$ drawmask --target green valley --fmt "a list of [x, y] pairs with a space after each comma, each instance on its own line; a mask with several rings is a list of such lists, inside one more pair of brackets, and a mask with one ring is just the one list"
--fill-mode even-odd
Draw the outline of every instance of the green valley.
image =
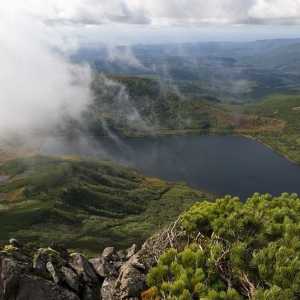
[[176, 184], [168, 183], [158, 179], [145, 177], [130, 169], [109, 162], [105, 162], [72, 158], [31, 157], [9, 161], [0, 166], [1, 177], [0, 186], [0, 239], [2, 243], [12, 236], [26, 242], [32, 242], [38, 245], [48, 244], [55, 242], [70, 248], [84, 250], [88, 252], [98, 251], [107, 245], [113, 245], [123, 248], [135, 243], [141, 243], [150, 235], [167, 224], [188, 207], [208, 195], [190, 188], [183, 184]]

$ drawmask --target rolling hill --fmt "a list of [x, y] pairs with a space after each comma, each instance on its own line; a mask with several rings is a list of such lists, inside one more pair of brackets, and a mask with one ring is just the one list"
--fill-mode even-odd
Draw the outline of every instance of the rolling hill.
[[0, 168], [0, 241], [4, 243], [8, 238], [15, 237], [22, 241], [34, 243], [38, 245], [47, 245], [52, 242], [56, 242], [70, 248], [84, 250], [88, 252], [99, 251], [106, 245], [112, 245], [123, 248], [135, 243], [140, 243], [159, 228], [169, 222], [189, 206], [207, 196], [203, 193], [192, 189], [183, 184], [168, 183], [154, 178], [147, 178], [130, 169], [105, 161], [82, 160], [73, 158], [52, 158], [39, 156], [5, 162]]

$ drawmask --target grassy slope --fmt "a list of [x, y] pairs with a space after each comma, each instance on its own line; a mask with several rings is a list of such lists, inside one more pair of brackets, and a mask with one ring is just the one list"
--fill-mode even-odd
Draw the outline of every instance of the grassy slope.
[[250, 134], [253, 137], [260, 140], [270, 146], [275, 150], [290, 159], [300, 164], [300, 96], [288, 95], [274, 95], [267, 98], [259, 104], [248, 106], [246, 110], [248, 114], [256, 115], [262, 117], [267, 117], [277, 119], [285, 123], [284, 127], [272, 132], [262, 131]]
[[110, 162], [104, 162], [84, 160], [41, 157], [24, 158], [7, 162], [0, 166], [0, 175], [8, 175], [11, 179], [0, 183], [0, 242], [12, 237], [27, 241], [33, 241], [40, 244], [48, 244], [52, 241], [59, 242], [70, 248], [74, 248], [94, 252], [105, 246], [110, 245], [125, 247], [134, 242], [140, 243], [157, 229], [172, 220], [193, 203], [207, 196], [184, 185], [167, 183], [158, 179], [144, 177], [133, 170], [118, 166]]

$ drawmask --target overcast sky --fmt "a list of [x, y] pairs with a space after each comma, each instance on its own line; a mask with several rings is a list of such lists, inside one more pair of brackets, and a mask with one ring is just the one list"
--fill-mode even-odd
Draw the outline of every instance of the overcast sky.
[[[68, 59], [68, 55], [83, 45], [104, 43], [109, 50], [120, 44], [205, 41], [252, 40], [259, 39], [300, 37], [300, 0], [1, 0], [0, 11], [0, 137], [8, 132], [21, 133], [24, 137], [24, 132], [47, 131], [63, 121], [67, 115], [80, 120], [81, 113], [91, 101], [90, 89], [91, 73], [88, 66], [73, 66]], [[137, 63], [129, 52], [122, 59]], [[62, 51], [52, 51], [58, 48]]]
[[0, 13], [11, 16], [11, 18], [26, 16], [41, 22], [50, 30], [54, 31], [62, 38], [85, 44], [101, 42], [117, 44], [136, 43], [151, 43], [177, 41], [250, 40], [270, 38], [287, 38], [300, 36], [300, 0], [21, 0], [11, 0], [1, 3]]

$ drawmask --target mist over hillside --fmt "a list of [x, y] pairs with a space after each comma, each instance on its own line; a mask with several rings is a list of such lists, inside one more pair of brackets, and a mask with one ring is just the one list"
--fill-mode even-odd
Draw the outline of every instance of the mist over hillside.
[[215, 42], [180, 44], [143, 45], [121, 46], [110, 47], [94, 46], [81, 48], [73, 56], [73, 60], [77, 62], [88, 61], [97, 71], [113, 75], [154, 77], [165, 82], [172, 82], [184, 94], [195, 96], [210, 96], [217, 97], [224, 101], [244, 102], [258, 100], [269, 94], [282, 92], [294, 93], [298, 92], [300, 75], [299, 69], [300, 63], [299, 57], [300, 39], [279, 39], [275, 40], [264, 40], [252, 42]]

